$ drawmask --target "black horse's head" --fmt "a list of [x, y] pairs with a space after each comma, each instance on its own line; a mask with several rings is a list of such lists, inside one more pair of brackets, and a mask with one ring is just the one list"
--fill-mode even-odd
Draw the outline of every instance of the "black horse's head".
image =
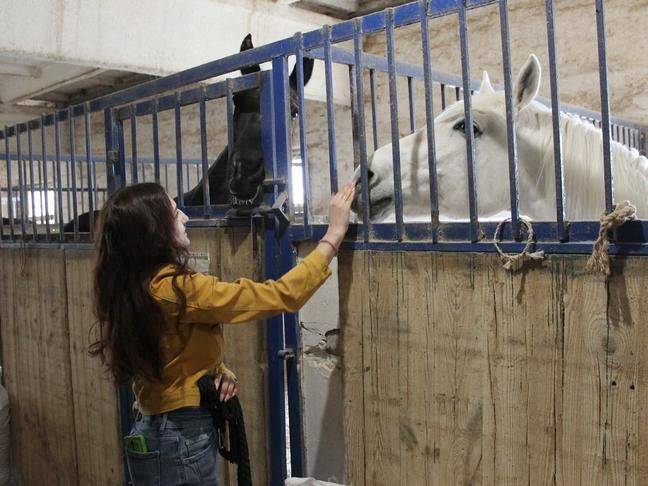
[[[234, 143], [232, 153], [228, 164], [227, 187], [231, 197], [231, 202], [234, 207], [256, 206], [262, 201], [262, 185], [265, 175], [261, 136], [260, 89], [253, 89], [234, 94]], [[293, 118], [298, 114], [297, 75], [295, 67], [290, 76], [290, 111]], [[314, 59], [304, 58], [303, 62], [304, 84], [308, 82], [312, 74]], [[249, 33], [242, 42], [240, 50], [244, 51], [254, 48]], [[242, 74], [249, 74], [260, 70], [259, 65], [247, 66], [241, 70]]]

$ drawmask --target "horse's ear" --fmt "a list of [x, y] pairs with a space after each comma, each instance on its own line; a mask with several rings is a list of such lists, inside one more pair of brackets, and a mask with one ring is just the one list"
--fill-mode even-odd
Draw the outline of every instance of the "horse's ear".
[[[252, 41], [251, 34], [249, 33], [243, 40], [240, 47], [240, 53], [254, 48]], [[248, 66], [241, 69], [241, 73], [244, 75], [260, 71], [259, 65], [251, 65], [253, 66]]]
[[[312, 75], [314, 63], [314, 61], [312, 58], [304, 57], [303, 60], [304, 84], [304, 87], [308, 83]], [[295, 90], [297, 89], [297, 70], [296, 66], [294, 66], [289, 79], [290, 87]]]
[[532, 53], [518, 75], [513, 92], [513, 100], [516, 113], [518, 113], [530, 103], [536, 96], [539, 89], [541, 77], [541, 68], [538, 58]]
[[479, 90], [480, 93], [494, 93], [494, 90], [491, 84], [489, 76], [487, 72], [488, 71], [484, 71], [482, 81]]

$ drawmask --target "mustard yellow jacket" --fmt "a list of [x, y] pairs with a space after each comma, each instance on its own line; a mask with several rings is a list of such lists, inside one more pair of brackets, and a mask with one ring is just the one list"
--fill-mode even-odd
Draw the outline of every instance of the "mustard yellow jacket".
[[200, 398], [196, 383], [205, 373], [219, 371], [232, 374], [222, 363], [224, 340], [221, 324], [228, 323], [232, 324], [270, 317], [283, 312], [297, 312], [331, 274], [324, 256], [314, 250], [309, 256], [281, 278], [260, 283], [243, 278], [230, 283], [221, 281], [216, 277], [198, 273], [188, 276], [178, 277], [177, 284], [184, 292], [187, 300], [186, 309], [177, 326], [180, 305], [172, 287], [173, 265], [165, 266], [155, 275], [150, 284], [150, 293], [161, 307], [165, 316], [166, 331], [161, 340], [161, 350], [164, 364], [161, 382], [150, 382], [135, 378], [133, 389], [142, 413], [146, 415], [163, 413], [183, 407], [200, 405]]

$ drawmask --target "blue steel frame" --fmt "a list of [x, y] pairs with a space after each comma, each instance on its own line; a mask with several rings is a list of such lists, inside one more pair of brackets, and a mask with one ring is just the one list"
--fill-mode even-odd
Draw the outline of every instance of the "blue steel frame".
[[[152, 116], [154, 180], [161, 181], [157, 118], [160, 111], [175, 110], [178, 169], [187, 164], [181, 152], [180, 112], [184, 105], [200, 105], [202, 169], [206, 168], [205, 101], [217, 98], [227, 98], [229, 147], [231, 143], [232, 93], [253, 88], [261, 89], [262, 139], [266, 167], [265, 202], [273, 205], [282, 191], [291, 190], [291, 148], [288, 75], [288, 57], [323, 59], [325, 66], [329, 139], [329, 158], [332, 192], [338, 189], [333, 103], [332, 63], [347, 65], [350, 74], [356, 160], [361, 167], [362, 193], [367, 196], [366, 139], [364, 109], [364, 73], [369, 70], [372, 112], [373, 143], [376, 148], [375, 71], [389, 73], [395, 175], [400, 171], [395, 77], [406, 76], [409, 90], [410, 127], [413, 131], [412, 79], [426, 83], [426, 116], [429, 153], [431, 216], [430, 223], [404, 223], [401, 208], [397, 206], [397, 224], [369, 224], [366, 211], [363, 224], [351, 227], [343, 248], [394, 251], [440, 251], [493, 252], [494, 247], [480, 236], [494, 234], [495, 224], [478, 222], [474, 186], [475, 172], [472, 125], [466, 122], [467, 150], [470, 168], [470, 222], [445, 224], [438, 221], [435, 146], [431, 89], [439, 83], [445, 107], [445, 87], [454, 87], [458, 99], [461, 86], [466, 102], [466, 118], [470, 121], [470, 94], [479, 84], [470, 80], [468, 68], [467, 10], [489, 5], [499, 4], [507, 113], [512, 113], [507, 0], [421, 0], [282, 40], [136, 86], [0, 131], [4, 144], [8, 181], [7, 196], [13, 195], [9, 138], [15, 137], [18, 163], [20, 204], [25, 205], [24, 163], [20, 145], [20, 133], [27, 132], [31, 146], [31, 130], [54, 125], [56, 139], [54, 175], [59, 213], [59, 245], [88, 247], [78, 242], [79, 232], [75, 223], [74, 242], [67, 242], [63, 233], [62, 193], [71, 189], [62, 187], [59, 121], [70, 125], [70, 141], [73, 145], [74, 117], [83, 117], [87, 134], [89, 113], [104, 112], [107, 188], [109, 194], [127, 183], [123, 120], [131, 120], [132, 157], [131, 180], [137, 180], [137, 117]], [[285, 314], [269, 321], [267, 337], [269, 372], [270, 484], [281, 485], [286, 475], [284, 393], [288, 389], [292, 474], [303, 475], [304, 467], [298, 358], [301, 344], [296, 314]], [[613, 200], [608, 136], [629, 141], [645, 152], [647, 128], [610, 117], [607, 89], [603, 0], [596, 0], [602, 114], [559, 106], [601, 126], [604, 133], [606, 210]], [[562, 191], [557, 191], [557, 221], [533, 223], [539, 247], [550, 253], [589, 253], [599, 227], [597, 222], [565, 222], [561, 215]], [[270, 224], [265, 230], [265, 277], [276, 278], [295, 265], [294, 242], [320, 239], [327, 226], [311, 224], [307, 186], [303, 224], [293, 224], [281, 238]], [[459, 16], [462, 62], [462, 78], [432, 70], [429, 48], [428, 19], [448, 15]], [[398, 27], [420, 23], [423, 52], [422, 67], [399, 63], [393, 54], [393, 31]], [[612, 254], [648, 254], [648, 223], [637, 221], [625, 224], [613, 235]], [[521, 251], [518, 228], [516, 149], [513, 143], [509, 150], [511, 213], [513, 223], [504, 230], [502, 247], [506, 251]], [[192, 217], [206, 218], [191, 224], [198, 226], [249, 224], [223, 219], [227, 207], [209, 205], [207, 194], [201, 206], [184, 209]], [[552, 0], [546, 0], [552, 94], [551, 106], [558, 108], [558, 94]], [[203, 87], [181, 91], [186, 86], [270, 60], [273, 71], [250, 74]], [[363, 36], [385, 32], [389, 50], [386, 58], [368, 54], [362, 50]], [[123, 433], [130, 427], [131, 391], [121, 388], [119, 398]], [[91, 146], [86, 146], [87, 192], [97, 193]], [[10, 234], [1, 233], [0, 247], [18, 245], [10, 204]], [[299, 121], [302, 161], [306, 167], [306, 132], [303, 118]], [[304, 111], [303, 72], [298, 65], [298, 95], [302, 115]], [[37, 241], [36, 233], [28, 244], [36, 247], [52, 242], [48, 223], [45, 243]], [[352, 40], [355, 49], [351, 53], [334, 47], [337, 43]], [[560, 169], [560, 140], [555, 146], [556, 169]], [[76, 218], [76, 187], [72, 187], [73, 212]], [[562, 188], [562, 173], [556, 170], [556, 186]], [[182, 188], [182, 170], [177, 170], [178, 188]], [[21, 211], [21, 226], [25, 235], [25, 210]], [[510, 139], [515, 127], [509, 121], [507, 128]], [[400, 193], [400, 180], [395, 177], [395, 192]]]

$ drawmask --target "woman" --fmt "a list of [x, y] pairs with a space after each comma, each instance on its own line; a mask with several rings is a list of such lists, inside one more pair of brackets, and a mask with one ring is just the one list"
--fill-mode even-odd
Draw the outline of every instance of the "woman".
[[99, 324], [99, 340], [91, 346], [91, 354], [99, 356], [108, 367], [116, 383], [132, 382], [140, 412], [129, 437], [126, 450], [129, 474], [134, 485], [217, 485], [217, 450], [215, 433], [210, 412], [201, 408], [197, 381], [206, 374], [214, 374], [224, 401], [236, 394], [237, 380], [222, 362], [224, 342], [221, 323], [238, 323], [264, 318], [284, 312], [296, 312], [331, 274], [328, 265], [335, 255], [348, 227], [350, 206], [355, 194], [354, 184], [348, 184], [331, 199], [328, 231], [313, 252], [279, 280], [258, 283], [243, 278], [231, 283], [222, 282], [218, 278], [194, 272], [187, 266], [189, 241], [184, 227], [188, 219], [159, 184], [143, 183], [120, 189], [109, 199], [101, 213], [97, 260], [94, 278], [94, 305]]

